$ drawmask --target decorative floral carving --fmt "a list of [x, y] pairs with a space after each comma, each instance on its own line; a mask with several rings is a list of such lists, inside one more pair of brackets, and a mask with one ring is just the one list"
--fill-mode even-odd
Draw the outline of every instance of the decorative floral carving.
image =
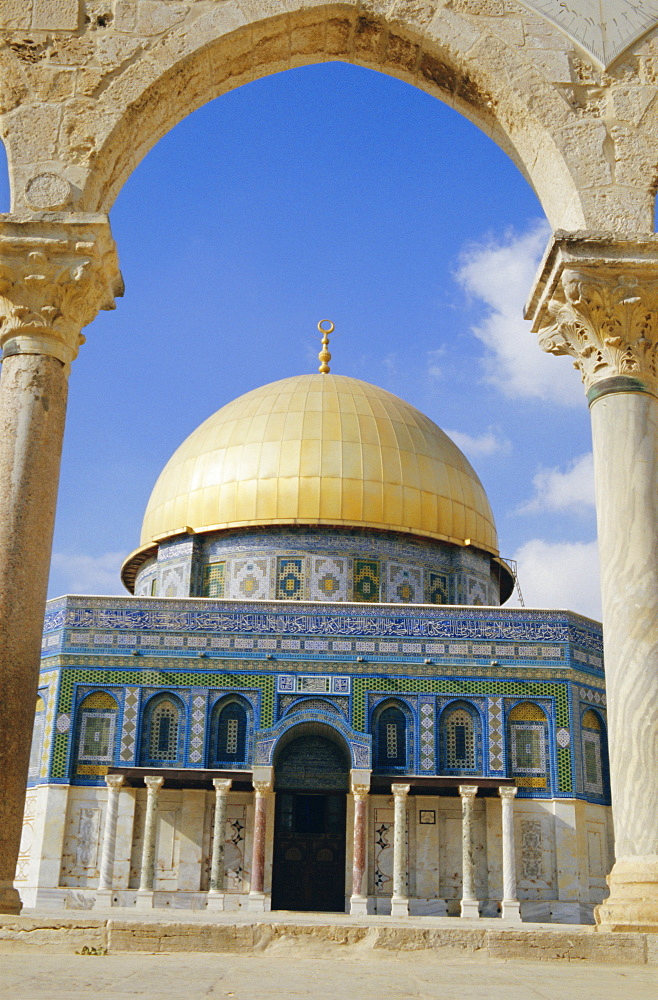
[[123, 294], [123, 287], [114, 245], [107, 221], [68, 224], [40, 222], [20, 223], [6, 220], [0, 221], [0, 344], [6, 356], [24, 353], [49, 354], [68, 365], [77, 355], [78, 349], [85, 339], [80, 330], [94, 319], [99, 309], [114, 309], [114, 296]]
[[547, 306], [549, 322], [539, 328], [539, 345], [550, 354], [572, 356], [576, 367], [580, 370], [586, 390], [604, 379], [619, 376], [636, 377], [653, 391], [658, 392], [658, 371], [657, 367], [658, 281], [641, 280], [635, 273], [619, 274], [592, 273], [583, 270], [565, 269]]

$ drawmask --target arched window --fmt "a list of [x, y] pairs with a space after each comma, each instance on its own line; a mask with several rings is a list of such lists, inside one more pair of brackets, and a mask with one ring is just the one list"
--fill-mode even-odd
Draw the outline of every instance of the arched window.
[[211, 723], [211, 740], [210, 753], [211, 763], [215, 766], [223, 764], [242, 764], [246, 763], [247, 749], [248, 715], [246, 707], [240, 699], [232, 698], [220, 701], [214, 708]]
[[392, 769], [405, 769], [407, 764], [407, 722], [404, 712], [394, 705], [389, 705], [380, 712], [376, 718], [375, 729], [375, 759], [377, 768], [384, 771]]
[[118, 712], [118, 704], [110, 694], [104, 691], [95, 691], [88, 695], [78, 706], [78, 736], [76, 750], [77, 763], [76, 774], [81, 775], [98, 775], [106, 772], [100, 768], [113, 762]]
[[548, 790], [549, 784], [548, 724], [545, 712], [535, 703], [525, 701], [514, 706], [508, 717], [508, 739], [510, 772], [519, 787], [525, 787]]
[[439, 757], [441, 773], [468, 774], [475, 773], [481, 770], [481, 746], [479, 717], [475, 708], [467, 702], [459, 701], [451, 704], [445, 709], [441, 717], [439, 729]]
[[141, 760], [142, 764], [164, 765], [179, 762], [182, 757], [183, 732], [182, 719], [182, 706], [178, 699], [171, 695], [161, 695], [154, 699], [145, 708], [145, 722], [143, 727]]
[[582, 715], [581, 726], [582, 756], [583, 784], [585, 793], [598, 797], [605, 796], [603, 757], [602, 734], [603, 729], [600, 717], [595, 711], [589, 709]]
[[46, 705], [42, 697], [38, 695], [36, 702], [35, 716], [29, 764], [28, 780], [36, 780], [40, 774], [41, 759], [46, 711]]

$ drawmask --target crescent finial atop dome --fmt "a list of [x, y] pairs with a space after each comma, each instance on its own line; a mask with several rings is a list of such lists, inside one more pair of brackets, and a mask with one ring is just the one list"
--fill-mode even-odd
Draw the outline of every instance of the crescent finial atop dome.
[[[335, 328], [334, 323], [326, 319], [319, 322], [317, 328], [322, 335], [322, 348], [318, 356], [320, 363], [318, 371], [322, 374], [326, 374], [330, 373], [329, 363], [331, 359], [331, 355], [328, 348], [329, 337]], [[324, 328], [323, 324], [329, 324], [328, 328]]]

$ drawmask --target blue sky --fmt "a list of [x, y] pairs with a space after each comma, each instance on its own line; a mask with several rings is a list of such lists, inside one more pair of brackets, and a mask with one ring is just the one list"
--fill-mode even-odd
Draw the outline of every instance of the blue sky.
[[[498, 524], [501, 554], [518, 559], [526, 605], [570, 608], [595, 616], [600, 615], [588, 413], [579, 379], [568, 360], [543, 356], [520, 312], [549, 232], [539, 202], [515, 166], [482, 132], [436, 99], [394, 79], [357, 67], [335, 63], [301, 68], [254, 82], [214, 101], [183, 121], [154, 148], [127, 182], [110, 214], [127, 290], [114, 313], [102, 313], [86, 331], [87, 341], [73, 367], [49, 596], [65, 592], [122, 593], [117, 571], [122, 557], [138, 544], [141, 517], [156, 477], [175, 448], [204, 418], [234, 397], [268, 381], [317, 369], [316, 321], [326, 316], [336, 322], [332, 370], [377, 383], [417, 405], [452, 435], [472, 461], [489, 494]], [[2, 210], [9, 205], [3, 177]]]

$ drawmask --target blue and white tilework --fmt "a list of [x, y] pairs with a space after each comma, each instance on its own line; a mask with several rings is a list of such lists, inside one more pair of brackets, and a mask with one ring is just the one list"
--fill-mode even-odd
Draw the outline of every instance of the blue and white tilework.
[[487, 701], [487, 707], [489, 738], [489, 768], [491, 772], [502, 772], [504, 768], [504, 732], [503, 699], [490, 697]]
[[207, 705], [208, 695], [206, 691], [198, 690], [193, 690], [191, 701], [191, 720], [189, 750], [189, 760], [192, 765], [202, 763], [204, 755], [205, 739], [205, 727], [207, 712]]
[[421, 695], [419, 699], [420, 741], [420, 771], [430, 772], [434, 770], [435, 764], [435, 730], [434, 726], [435, 712], [435, 698], [431, 696]]
[[135, 686], [126, 686], [125, 691], [123, 720], [119, 756], [121, 763], [130, 764], [136, 759], [136, 740], [140, 700], [140, 688]]

